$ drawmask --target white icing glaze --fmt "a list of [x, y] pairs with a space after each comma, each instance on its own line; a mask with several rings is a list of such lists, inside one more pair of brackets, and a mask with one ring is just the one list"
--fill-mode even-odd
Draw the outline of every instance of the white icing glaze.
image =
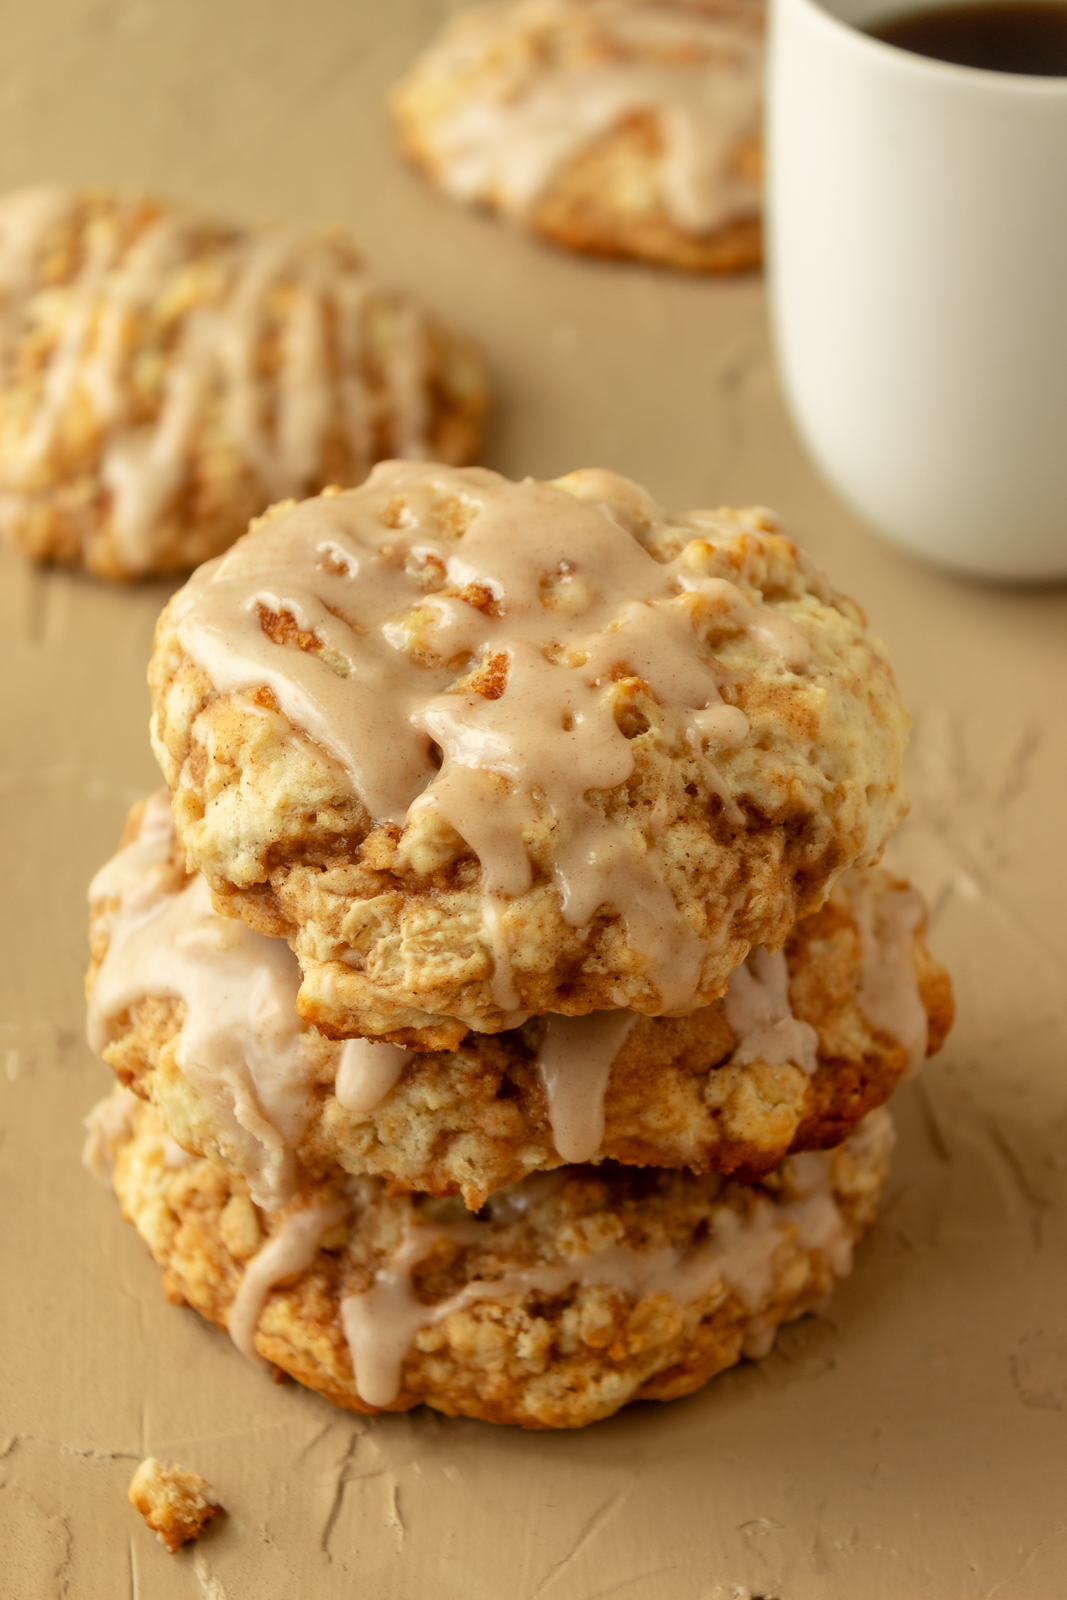
[[[519, 4], [485, 7], [460, 17], [425, 60], [435, 75], [462, 74], [464, 91], [445, 115], [436, 117], [427, 139], [443, 186], [462, 199], [494, 198], [504, 211], [525, 217], [554, 177], [572, 157], [636, 113], [653, 114], [663, 148], [658, 171], [659, 197], [673, 223], [685, 232], [700, 234], [759, 211], [759, 185], [736, 165], [737, 148], [759, 135], [763, 52], [761, 7], [739, 1], [679, 6], [639, 0], [523, 0]], [[533, 40], [558, 31], [575, 36], [566, 60], [555, 59]], [[509, 43], [528, 32], [532, 47], [522, 52], [506, 50]]]
[[99, 1182], [109, 1187], [114, 1164], [113, 1146], [130, 1140], [133, 1134], [135, 1113], [141, 1102], [131, 1089], [116, 1085], [110, 1094], [95, 1105], [82, 1122], [88, 1133], [82, 1149], [81, 1159], [83, 1164]]
[[860, 934], [862, 964], [857, 997], [859, 1009], [871, 1028], [896, 1041], [906, 1054], [905, 1080], [916, 1074], [928, 1051], [929, 1022], [919, 989], [914, 953], [914, 937], [925, 919], [925, 904], [919, 892], [911, 887], [879, 888], [860, 873], [848, 872], [841, 880]]
[[94, 410], [101, 423], [108, 424], [123, 418], [127, 397], [120, 380], [125, 358], [124, 344], [130, 320], [148, 307], [157, 293], [164, 275], [187, 247], [186, 229], [178, 218], [161, 217], [146, 227], [113, 273], [109, 294], [98, 307], [99, 325], [94, 348], [83, 368], [82, 381], [92, 401]]
[[[324, 244], [277, 230], [222, 234], [209, 246], [219, 290], [184, 315], [168, 362], [162, 403], [155, 421], [134, 425], [127, 417], [130, 371], [138, 355], [138, 325], [176, 272], [205, 250], [191, 218], [172, 214], [151, 221], [123, 245], [137, 203], [119, 202], [114, 217], [87, 229], [81, 272], [68, 290], [62, 330], [49, 359], [40, 400], [12, 465], [15, 484], [31, 483], [55, 443], [56, 429], [78, 387], [102, 430], [100, 477], [112, 496], [114, 534], [121, 561], [132, 572], [149, 570], [156, 558], [175, 496], [188, 480], [191, 450], [209, 405], [221, 402], [229, 443], [261, 483], [264, 500], [299, 495], [314, 484], [336, 405], [335, 384], [357, 474], [371, 464], [370, 407], [363, 363], [363, 325], [370, 293], [363, 275]], [[0, 362], [9, 357], [25, 328], [25, 305], [37, 286], [40, 259], [51, 231], [74, 216], [78, 197], [64, 190], [40, 189], [11, 194], [0, 203]], [[385, 349], [387, 400], [380, 404], [397, 456], [423, 455], [428, 417], [426, 328], [416, 304], [401, 300], [395, 312], [397, 342]], [[270, 297], [281, 284], [289, 292], [270, 312], [281, 319], [279, 371], [273, 380], [260, 371], [261, 344]], [[327, 348], [327, 319], [336, 321], [342, 363], [336, 379], [330, 372]]]
[[22, 442], [21, 457], [31, 472], [51, 450], [59, 421], [74, 385], [92, 331], [97, 302], [109, 273], [115, 264], [119, 241], [114, 233], [97, 231], [90, 234], [81, 271], [71, 291], [66, 318], [49, 363], [39, 404]]
[[[370, 1289], [341, 1301], [342, 1322], [352, 1357], [357, 1391], [367, 1404], [387, 1407], [400, 1393], [403, 1364], [420, 1329], [436, 1324], [480, 1300], [535, 1293], [557, 1295], [574, 1286], [603, 1285], [615, 1287], [635, 1301], [649, 1294], [668, 1294], [680, 1305], [692, 1304], [720, 1287], [735, 1294], [753, 1324], [756, 1347], [766, 1346], [767, 1324], [761, 1316], [773, 1297], [777, 1251], [793, 1236], [804, 1250], [821, 1252], [835, 1277], [846, 1277], [852, 1266], [853, 1235], [832, 1194], [833, 1152], [814, 1152], [790, 1159], [796, 1198], [776, 1204], [760, 1195], [743, 1215], [726, 1205], [716, 1211], [707, 1238], [687, 1251], [669, 1247], [641, 1250], [613, 1244], [593, 1254], [523, 1268], [494, 1278], [476, 1279], [434, 1306], [422, 1303], [412, 1289], [412, 1271], [443, 1239], [462, 1246], [492, 1246], [493, 1223], [471, 1219], [452, 1224], [411, 1224], [395, 1252], [376, 1273]], [[872, 1112], [854, 1136], [870, 1155], [889, 1148], [893, 1128], [886, 1111]], [[521, 1195], [528, 1184], [543, 1184], [546, 1175], [537, 1175], [495, 1197], [502, 1216], [522, 1214]], [[564, 1178], [552, 1173], [548, 1177], [558, 1185]]]
[[258, 1204], [276, 1210], [296, 1192], [297, 1166], [293, 1149], [309, 1114], [307, 1072], [303, 1049], [304, 1027], [295, 1009], [300, 970], [285, 942], [260, 936], [238, 920], [220, 917], [213, 911], [207, 883], [197, 876], [176, 893], [175, 872], [170, 863], [173, 835], [166, 792], [147, 803], [140, 835], [95, 877], [89, 891], [93, 902], [117, 899], [109, 924], [109, 945], [89, 997], [89, 1044], [98, 1054], [107, 1046], [110, 1022], [144, 995], [175, 996], [184, 1002], [185, 1014], [174, 1057], [180, 1069], [207, 1104], [219, 1140], [230, 1149]]
[[[413, 1293], [410, 1273], [439, 1239], [453, 1237], [453, 1230], [442, 1227], [411, 1228], [393, 1256], [376, 1272], [374, 1282], [365, 1294], [344, 1297], [341, 1302], [342, 1324], [351, 1355], [359, 1397], [371, 1405], [389, 1405], [399, 1392], [401, 1363], [420, 1327], [433, 1320], [433, 1309], [422, 1304]], [[455, 1227], [467, 1230], [470, 1225], [457, 1223]]]
[[[804, 670], [809, 642], [795, 619], [751, 600], [731, 581], [700, 576], [702, 540], [668, 563], [655, 560], [626, 526], [635, 486], [609, 473], [574, 474], [578, 495], [532, 481], [512, 485], [492, 472], [381, 463], [360, 490], [305, 503], [271, 520], [219, 560], [202, 567], [173, 603], [182, 646], [222, 693], [269, 687], [288, 718], [338, 763], [373, 817], [403, 823], [413, 805], [434, 807], [468, 843], [482, 863], [485, 923], [497, 965], [495, 993], [502, 1010], [516, 1010], [519, 999], [507, 952], [505, 904], [533, 881], [523, 833], [550, 809], [558, 822], [554, 869], [564, 919], [580, 928], [605, 904], [622, 915], [667, 1013], [692, 1008], [705, 949], [678, 908], [645, 841], [604, 818], [587, 795], [626, 783], [634, 768], [633, 750], [614, 718], [615, 678], [622, 669], [642, 679], [658, 702], [666, 734], [687, 740], [716, 789], [724, 791], [711, 754], [743, 745], [748, 721], [721, 696], [715, 658], [699, 639], [694, 623], [709, 616], [752, 639], [788, 672]], [[260, 624], [263, 610], [290, 618], [321, 642], [321, 653], [274, 642]], [[458, 661], [491, 666], [504, 680], [494, 694], [452, 691]], [[449, 502], [469, 518], [461, 535], [450, 539], [434, 513]]]
[[409, 1050], [364, 1039], [346, 1039], [341, 1046], [334, 1091], [338, 1101], [346, 1110], [359, 1114], [367, 1114], [379, 1104], [394, 1086], [414, 1052]]
[[184, 327], [173, 364], [168, 372], [162, 406], [156, 425], [118, 431], [109, 441], [102, 455], [101, 478], [112, 494], [116, 545], [121, 558], [133, 572], [149, 561], [155, 549], [155, 535], [166, 506], [182, 481], [186, 466], [186, 457], [212, 377], [216, 331], [209, 315], [193, 313]]
[[246, 1267], [228, 1317], [228, 1331], [233, 1342], [249, 1360], [259, 1364], [262, 1360], [254, 1346], [254, 1335], [269, 1293], [282, 1280], [304, 1271], [312, 1264], [325, 1234], [348, 1216], [350, 1207], [347, 1201], [336, 1201], [324, 1204], [313, 1204], [291, 1213], [283, 1218], [276, 1232]]
[[818, 1035], [811, 1025], [794, 1017], [789, 1002], [787, 965], [782, 950], [772, 953], [759, 946], [731, 976], [724, 1003], [726, 1019], [739, 1041], [731, 1057], [732, 1064], [741, 1065], [761, 1061], [773, 1066], [793, 1063], [810, 1075], [815, 1072], [818, 1062]]
[[147, 798], [144, 804], [136, 837], [98, 870], [90, 882], [87, 896], [91, 906], [106, 900], [116, 899], [124, 904], [131, 903], [142, 890], [151, 902], [173, 878], [169, 863], [174, 827], [168, 790], [160, 789]]
[[578, 1017], [548, 1016], [537, 1064], [548, 1105], [548, 1114], [557, 1153], [568, 1163], [589, 1162], [600, 1150], [605, 1126], [604, 1102], [612, 1064], [636, 1022], [636, 1014], [625, 1010], [598, 1012]]

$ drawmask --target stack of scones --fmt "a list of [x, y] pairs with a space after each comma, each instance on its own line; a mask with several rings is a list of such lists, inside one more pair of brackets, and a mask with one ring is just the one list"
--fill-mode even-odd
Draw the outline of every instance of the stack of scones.
[[274, 506], [229, 552], [201, 567], [162, 612], [151, 665], [152, 741], [168, 787], [133, 809], [120, 850], [91, 884], [90, 1039], [119, 1084], [89, 1118], [88, 1163], [106, 1178], [163, 1270], [167, 1294], [221, 1325], [245, 1354], [360, 1412], [416, 1406], [532, 1427], [580, 1427], [635, 1399], [683, 1396], [741, 1357], [766, 1354], [780, 1324], [824, 1303], [874, 1218], [893, 1138], [885, 1100], [942, 1043], [953, 1014], [949, 979], [926, 952], [921, 898], [874, 865], [906, 808], [900, 772], [908, 725], [887, 660], [861, 616], [760, 509], [667, 516], [639, 486], [606, 470], [515, 484], [489, 471], [396, 461], [379, 464], [361, 487]]

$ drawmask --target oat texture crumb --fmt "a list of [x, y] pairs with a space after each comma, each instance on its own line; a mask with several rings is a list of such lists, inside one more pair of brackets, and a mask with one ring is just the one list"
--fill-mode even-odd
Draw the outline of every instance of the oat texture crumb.
[[128, 1495], [131, 1504], [142, 1516], [171, 1554], [175, 1554], [184, 1543], [197, 1539], [207, 1526], [222, 1509], [207, 1483], [200, 1475], [176, 1465], [164, 1466], [150, 1456], [140, 1464], [129, 1486]]

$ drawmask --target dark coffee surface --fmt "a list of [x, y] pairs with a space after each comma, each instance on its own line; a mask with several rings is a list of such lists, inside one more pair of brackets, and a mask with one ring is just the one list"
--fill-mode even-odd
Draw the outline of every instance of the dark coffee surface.
[[1049, 0], [988, 0], [984, 3], [965, 3], [903, 13], [867, 30], [873, 37], [907, 50], [939, 60], [1001, 72], [1045, 76], [1067, 76], [1067, 4]]

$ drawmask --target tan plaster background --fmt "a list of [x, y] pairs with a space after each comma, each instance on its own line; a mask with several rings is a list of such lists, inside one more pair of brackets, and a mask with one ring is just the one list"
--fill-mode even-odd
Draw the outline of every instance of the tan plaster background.
[[[859, 595], [891, 649], [918, 722], [911, 764], [916, 809], [893, 851], [934, 905], [934, 946], [957, 978], [961, 1020], [945, 1054], [899, 1096], [900, 1147], [885, 1216], [828, 1313], [785, 1330], [773, 1355], [670, 1407], [643, 1405], [577, 1435], [526, 1435], [424, 1414], [359, 1421], [292, 1387], [274, 1388], [214, 1331], [164, 1302], [156, 1270], [112, 1199], [79, 1169], [80, 1118], [107, 1083], [83, 1044], [84, 884], [114, 845], [127, 804], [158, 781], [147, 743], [144, 665], [162, 588], [116, 591], [0, 557], [0, 1238], [0, 1594], [13, 1600], [334, 1600], [752, 1600], [1053, 1600], [1067, 1593], [1067, 1245], [1066, 593], [1018, 594], [963, 584], [921, 568], [878, 542], [836, 502], [804, 459], [775, 389], [760, 282], [714, 284], [571, 260], [438, 200], [395, 160], [381, 113], [382, 93], [449, 7], [402, 0], [5, 0], [0, 3], [0, 187], [42, 179], [140, 184], [243, 217], [351, 224], [381, 276], [416, 287], [486, 343], [500, 395], [488, 463], [516, 475], [605, 463], [642, 480], [671, 507], [758, 500], [774, 506], [840, 585]], [[200, 1469], [230, 1512], [195, 1551], [170, 1559], [125, 1504], [125, 1483], [146, 1451]]]

